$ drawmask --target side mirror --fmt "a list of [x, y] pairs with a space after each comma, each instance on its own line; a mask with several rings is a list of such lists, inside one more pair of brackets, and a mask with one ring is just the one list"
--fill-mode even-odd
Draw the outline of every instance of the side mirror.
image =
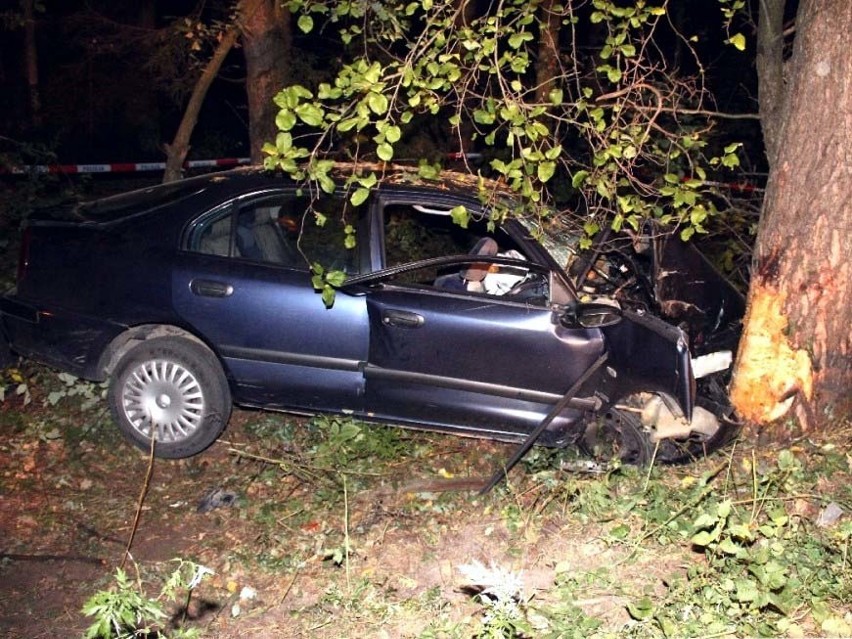
[[622, 313], [620, 308], [616, 303], [594, 302], [580, 303], [566, 309], [560, 319], [560, 323], [567, 328], [601, 328], [611, 326], [620, 322], [622, 318]]

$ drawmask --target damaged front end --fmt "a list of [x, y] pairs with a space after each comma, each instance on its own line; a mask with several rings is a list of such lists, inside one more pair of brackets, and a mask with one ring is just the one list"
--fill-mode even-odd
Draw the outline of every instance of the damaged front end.
[[[681, 331], [686, 345], [695, 391], [692, 414], [685, 412], [683, 401], [670, 392], [646, 392], [654, 387], [620, 389], [616, 405], [619, 410], [633, 414], [656, 447], [655, 460], [671, 463], [689, 461], [723, 445], [732, 439], [740, 428], [727, 395], [727, 385], [740, 334], [745, 307], [745, 299], [693, 244], [681, 240], [675, 233], [653, 222], [647, 222], [640, 232], [603, 233], [590, 250], [570, 253], [567, 270], [584, 299], [610, 299], [639, 316], [656, 318]], [[648, 357], [644, 347], [634, 357]]]

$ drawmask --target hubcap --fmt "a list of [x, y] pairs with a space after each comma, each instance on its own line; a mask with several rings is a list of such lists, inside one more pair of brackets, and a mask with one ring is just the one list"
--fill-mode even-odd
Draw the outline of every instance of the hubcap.
[[130, 372], [122, 389], [122, 404], [126, 418], [135, 430], [147, 439], [154, 436], [158, 442], [165, 443], [182, 441], [193, 435], [200, 426], [205, 408], [204, 394], [196, 377], [182, 365], [174, 361], [157, 359], [141, 363]]

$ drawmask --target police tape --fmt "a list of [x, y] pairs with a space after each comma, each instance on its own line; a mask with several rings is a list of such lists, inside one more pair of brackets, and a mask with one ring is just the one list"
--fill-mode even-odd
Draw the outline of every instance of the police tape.
[[[166, 162], [141, 162], [135, 163], [81, 164], [67, 164], [33, 165], [5, 167], [0, 166], [0, 173], [4, 173], [18, 175], [35, 174], [86, 174], [125, 173], [163, 171], [166, 167]], [[226, 168], [251, 164], [250, 158], [224, 158], [220, 159], [186, 161], [183, 165], [183, 169], [208, 168]]]

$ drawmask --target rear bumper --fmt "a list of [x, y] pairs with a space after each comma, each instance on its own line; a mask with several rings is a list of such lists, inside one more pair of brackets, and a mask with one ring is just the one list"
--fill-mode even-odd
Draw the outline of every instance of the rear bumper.
[[101, 319], [64, 311], [42, 308], [17, 298], [14, 288], [0, 298], [0, 333], [2, 337], [0, 344], [0, 363], [2, 363], [4, 346], [17, 354], [43, 363], [86, 379], [100, 380], [103, 374], [98, 365], [101, 354], [110, 341], [122, 331], [122, 327]]

